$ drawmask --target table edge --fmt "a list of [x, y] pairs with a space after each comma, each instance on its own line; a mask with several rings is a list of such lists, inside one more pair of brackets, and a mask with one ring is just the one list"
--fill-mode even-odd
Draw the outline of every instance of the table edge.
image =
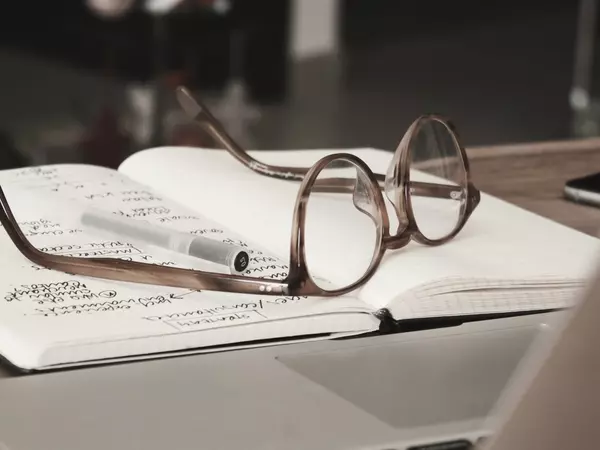
[[497, 145], [468, 147], [465, 149], [470, 159], [498, 158], [515, 155], [516, 156], [528, 156], [544, 154], [587, 152], [600, 151], [600, 138], [591, 138], [573, 139], [549, 141], [539, 141], [527, 143], [503, 144]]

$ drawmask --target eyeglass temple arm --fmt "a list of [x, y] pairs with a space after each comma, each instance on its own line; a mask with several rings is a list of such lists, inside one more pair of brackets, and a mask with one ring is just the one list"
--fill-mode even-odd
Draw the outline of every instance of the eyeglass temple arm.
[[[458, 186], [421, 182], [411, 181], [409, 185], [411, 195], [447, 199], [459, 200], [463, 194], [463, 189]], [[355, 180], [347, 178], [330, 178], [325, 180], [317, 180], [311, 189], [318, 192], [345, 193], [352, 193], [355, 186]], [[384, 182], [385, 178], [382, 174], [374, 174], [378, 181], [379, 186], [381, 190], [385, 190]]]
[[[285, 180], [301, 181], [311, 168], [278, 166], [265, 164], [251, 157], [226, 131], [222, 125], [210, 112], [208, 108], [192, 96], [186, 88], [178, 87], [176, 93], [178, 101], [188, 116], [201, 126], [233, 156], [240, 162], [252, 170], [260, 174]], [[410, 181], [411, 195], [441, 198], [457, 198], [461, 193], [461, 189], [454, 186]], [[352, 192], [355, 183], [354, 179], [334, 178], [336, 179], [317, 180], [313, 186], [314, 191], [337, 193]], [[382, 190], [384, 189], [385, 175], [381, 174], [374, 174]]]
[[255, 294], [271, 294], [278, 295], [287, 294], [288, 284], [285, 280], [275, 280], [197, 271], [192, 270], [124, 260], [113, 258], [97, 258], [75, 257], [51, 254], [41, 251], [34, 247], [22, 232], [12, 212], [2, 188], [0, 186], [0, 222], [21, 254], [33, 263], [46, 268], [61, 271], [69, 274], [114, 280], [197, 290], [209, 290]]

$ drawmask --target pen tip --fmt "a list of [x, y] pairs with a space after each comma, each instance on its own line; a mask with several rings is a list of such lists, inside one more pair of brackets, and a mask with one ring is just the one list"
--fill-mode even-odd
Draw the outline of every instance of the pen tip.
[[187, 89], [182, 86], [176, 87], [176, 96], [179, 103], [182, 108], [185, 112], [190, 118], [194, 118], [201, 113], [202, 109], [201, 107], [195, 100]]

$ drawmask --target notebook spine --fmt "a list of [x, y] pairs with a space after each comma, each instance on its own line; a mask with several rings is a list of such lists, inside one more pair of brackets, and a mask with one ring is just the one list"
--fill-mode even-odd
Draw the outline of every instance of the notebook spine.
[[379, 333], [384, 334], [394, 333], [399, 331], [398, 326], [398, 321], [395, 320], [390, 312], [387, 308], [380, 308], [374, 315], [380, 320]]

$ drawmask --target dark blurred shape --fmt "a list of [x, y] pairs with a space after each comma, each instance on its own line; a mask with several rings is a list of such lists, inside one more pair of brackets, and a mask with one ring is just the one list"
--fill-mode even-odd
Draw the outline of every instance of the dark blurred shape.
[[121, 163], [130, 150], [131, 140], [122, 130], [117, 116], [111, 108], [107, 107], [101, 109], [98, 115], [77, 145], [78, 151], [82, 154], [83, 158], [86, 163], [115, 168]]
[[134, 6], [136, 0], [86, 0], [85, 3], [91, 10], [102, 18], [113, 19], [122, 17], [125, 14]]
[[232, 23], [233, 29], [241, 30], [246, 38], [246, 44], [244, 49], [245, 59], [243, 63], [242, 74], [251, 95], [256, 101], [263, 103], [277, 102], [283, 100], [287, 89], [288, 43], [290, 8], [290, 0], [237, 0], [233, 3], [232, 16]]
[[571, 116], [568, 100], [572, 79], [573, 55], [579, 0], [506, 0], [502, 2], [483, 2], [475, 0], [409, 2], [345, 0], [341, 5], [341, 42], [344, 48], [343, 103], [353, 108], [342, 108], [338, 120], [345, 127], [342, 137], [326, 144], [345, 146], [373, 146], [393, 149], [399, 138], [396, 130], [424, 112], [436, 112], [453, 118], [467, 146], [541, 140], [563, 139], [569, 136]]
[[[78, 159], [73, 150], [81, 124], [88, 131], [80, 138], [82, 155], [112, 166], [126, 143], [125, 129], [132, 133], [131, 152], [152, 145], [171, 144], [212, 146], [209, 138], [176, 117], [172, 108], [174, 86], [181, 83], [206, 96], [211, 106], [225, 104], [238, 121], [243, 115], [227, 101], [227, 91], [240, 78], [247, 90], [249, 103], [258, 105], [262, 119], [246, 127], [257, 148], [372, 147], [395, 149], [399, 131], [423, 112], [445, 113], [455, 121], [467, 145], [567, 138], [570, 131], [572, 110], [569, 105], [579, 0], [506, 0], [498, 3], [475, 0], [412, 2], [385, 0], [339, 0], [340, 21], [339, 58], [324, 57], [289, 61], [287, 52], [291, 27], [292, 0], [183, 0], [160, 20], [143, 9], [145, 0], [135, 0], [130, 7], [108, 17], [90, 10], [89, 2], [114, 0], [62, 0], [30, 2], [7, 1], [0, 16], [0, 50], [6, 57], [4, 83], [2, 126], [12, 136], [21, 153], [38, 163]], [[110, 103], [97, 88], [106, 80], [116, 89]], [[62, 99], [67, 98], [80, 105], [72, 112]], [[240, 58], [231, 58], [231, 47], [240, 48]], [[27, 91], [35, 83], [35, 93], [24, 97], [20, 91]], [[592, 133], [598, 132], [598, 116], [594, 116]], [[115, 149], [99, 145], [114, 139]], [[137, 130], [152, 130], [151, 139]], [[155, 107], [165, 114], [152, 114]], [[108, 102], [115, 112], [105, 110]], [[9, 159], [19, 158], [18, 150]], [[46, 77], [52, 87], [44, 87]], [[234, 45], [238, 35], [242, 44]]]
[[243, 0], [231, 1], [231, 8], [223, 13], [214, 8], [215, 0], [186, 1], [164, 17], [164, 42], [156, 43], [155, 18], [141, 7], [142, 2], [137, 2], [124, 14], [106, 19], [97, 14], [82, 0], [61, 0], [57, 2], [7, 2], [0, 17], [0, 45], [5, 48], [25, 52], [98, 74], [106, 73], [106, 61], [110, 60], [115, 76], [124, 81], [147, 82], [155, 78], [157, 44], [164, 56], [167, 70], [188, 71], [190, 85], [196, 89], [222, 89], [228, 79], [230, 38], [233, 29], [243, 29], [247, 38], [244, 72], [251, 94], [259, 101], [272, 101], [284, 98], [286, 85], [287, 47], [289, 0]]
[[598, 83], [598, 69], [600, 62], [600, 36], [598, 30], [598, 17], [600, 9], [597, 0], [579, 0], [579, 14], [577, 27], [576, 46], [574, 59], [573, 82], [569, 97], [570, 105], [573, 111], [572, 130], [575, 136], [584, 138], [600, 135], [600, 83]]
[[471, 30], [504, 22], [508, 19], [529, 17], [533, 20], [554, 10], [561, 10], [567, 4], [576, 5], [580, 0], [504, 0], [500, 2], [493, 2], [477, 0], [436, 0], [407, 2], [403, 1], [375, 0], [340, 0], [341, 39], [344, 44], [355, 48], [368, 47], [377, 43], [384, 44], [388, 41], [406, 38], [443, 36], [449, 33], [454, 35], [461, 30]]
[[28, 166], [29, 162], [19, 151], [12, 140], [9, 134], [3, 131], [0, 131], [0, 170], [19, 168]]
[[179, 146], [201, 147], [204, 148], [219, 148], [219, 144], [214, 141], [202, 128], [193, 123], [187, 124], [179, 124], [174, 127], [168, 139], [168, 145]]

